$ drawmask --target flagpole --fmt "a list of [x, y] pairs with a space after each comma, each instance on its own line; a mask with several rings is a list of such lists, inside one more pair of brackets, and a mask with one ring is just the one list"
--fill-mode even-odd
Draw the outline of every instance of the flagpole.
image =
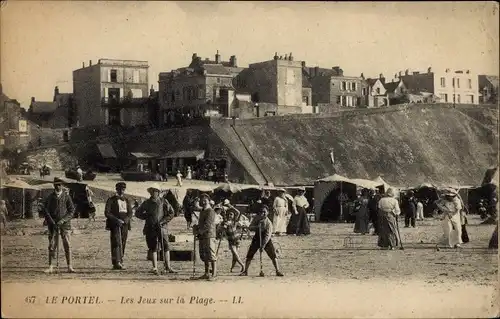
[[[340, 207], [340, 221], [342, 221], [343, 217], [343, 192], [342, 183], [340, 180], [340, 193], [338, 199], [339, 199]], [[334, 174], [336, 174], [336, 170], [334, 164], [335, 162], [333, 148], [331, 148], [330, 153], [330, 157]]]

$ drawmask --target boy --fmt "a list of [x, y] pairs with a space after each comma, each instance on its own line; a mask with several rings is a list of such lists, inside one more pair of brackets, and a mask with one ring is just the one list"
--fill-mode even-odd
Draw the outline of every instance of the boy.
[[255, 234], [253, 238], [247, 254], [246, 259], [244, 271], [239, 276], [248, 276], [248, 269], [255, 253], [259, 250], [265, 250], [267, 254], [271, 260], [276, 271], [276, 276], [285, 276], [279, 269], [276, 251], [272, 241], [271, 236], [273, 230], [271, 221], [268, 217], [269, 209], [267, 206], [263, 205], [260, 210], [258, 214], [251, 223], [249, 227], [250, 231], [255, 231]]

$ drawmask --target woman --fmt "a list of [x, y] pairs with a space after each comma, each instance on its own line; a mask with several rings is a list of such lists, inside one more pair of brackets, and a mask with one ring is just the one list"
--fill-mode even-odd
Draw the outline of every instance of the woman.
[[186, 179], [189, 180], [193, 179], [192, 178], [192, 171], [190, 166], [188, 166], [187, 169]]
[[288, 213], [288, 200], [285, 195], [285, 190], [281, 188], [278, 189], [279, 195], [275, 199], [273, 205], [274, 214], [273, 215], [273, 220], [272, 222], [275, 234], [279, 236], [286, 233], [286, 227], [287, 225], [286, 220]]
[[443, 240], [449, 248], [459, 248], [462, 243], [462, 231], [461, 214], [462, 206], [461, 202], [457, 197], [457, 192], [452, 189], [445, 189], [442, 194], [442, 198], [435, 202], [438, 209], [443, 215], [442, 219], [443, 235]]
[[240, 272], [244, 271], [244, 265], [238, 253], [238, 249], [240, 245], [240, 240], [236, 234], [237, 226], [237, 221], [238, 219], [235, 214], [234, 210], [228, 210], [224, 216], [224, 219], [221, 226], [222, 230], [221, 236], [227, 238], [229, 248], [231, 252], [232, 256], [232, 262], [230, 272], [232, 272], [237, 263], [241, 268]]
[[297, 195], [294, 199], [294, 208], [285, 233], [298, 236], [301, 235], [310, 235], [310, 227], [309, 222], [307, 216], [307, 209], [309, 208], [309, 204], [307, 198], [303, 195], [305, 195], [305, 188], [300, 188]]
[[360, 206], [356, 213], [356, 219], [354, 229], [354, 233], [360, 233], [363, 235], [369, 233], [369, 219], [368, 208], [369, 198], [368, 191], [367, 189], [363, 189], [359, 201]]
[[378, 215], [379, 219], [379, 223], [378, 246], [384, 249], [394, 250], [394, 248], [398, 246], [399, 242], [398, 237], [398, 231], [397, 218], [401, 213], [398, 201], [394, 198], [395, 194], [394, 190], [391, 188], [389, 188], [384, 196], [380, 200], [378, 204], [379, 213]]

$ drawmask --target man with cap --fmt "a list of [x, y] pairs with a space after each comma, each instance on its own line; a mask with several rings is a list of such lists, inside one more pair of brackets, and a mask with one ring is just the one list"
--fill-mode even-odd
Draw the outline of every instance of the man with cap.
[[46, 200], [43, 207], [43, 211], [48, 229], [48, 234], [49, 244], [48, 248], [49, 252], [49, 268], [44, 272], [49, 273], [53, 273], [53, 261], [56, 256], [56, 249], [59, 249], [59, 241], [58, 234], [61, 237], [63, 244], [67, 264], [68, 272], [72, 273], [75, 272], [72, 266], [71, 250], [70, 245], [71, 219], [73, 218], [75, 210], [71, 198], [67, 192], [63, 191], [63, 181], [56, 177], [54, 180], [54, 192], [49, 195]]
[[212, 278], [216, 277], [217, 271], [216, 263], [217, 259], [216, 252], [216, 214], [210, 203], [210, 197], [206, 194], [201, 194], [200, 200], [202, 209], [199, 216], [198, 226], [196, 227], [197, 237], [199, 240], [199, 249], [200, 259], [204, 262], [205, 268], [205, 274], [199, 278], [201, 279], [210, 279], [210, 274], [209, 270], [211, 265], [212, 271]]
[[442, 219], [443, 223], [444, 240], [449, 248], [458, 248], [462, 243], [461, 233], [462, 229], [461, 220], [461, 211], [463, 208], [462, 204], [459, 198], [457, 198], [457, 192], [453, 189], [450, 188], [443, 191], [441, 199], [436, 201], [436, 205], [439, 210], [443, 215]]
[[128, 233], [131, 228], [132, 208], [131, 201], [124, 195], [126, 188], [126, 184], [123, 182], [118, 182], [115, 187], [117, 193], [109, 198], [108, 199], [105, 206], [106, 230], [110, 230], [111, 258], [114, 271], [124, 269], [123, 260]]
[[[135, 213], [136, 217], [145, 221], [143, 232], [145, 236], [148, 249], [148, 254], [151, 258], [153, 267], [152, 272], [159, 275], [157, 264], [158, 258], [157, 249], [162, 249], [165, 253], [163, 257], [166, 263], [166, 272], [171, 273], [175, 273], [170, 264], [170, 257], [168, 243], [168, 237], [167, 224], [174, 218], [175, 214], [174, 209], [166, 199], [160, 196], [161, 192], [161, 187], [156, 183], [147, 189], [151, 196], [151, 197], [143, 202], [137, 209]], [[160, 240], [160, 245], [157, 244]]]

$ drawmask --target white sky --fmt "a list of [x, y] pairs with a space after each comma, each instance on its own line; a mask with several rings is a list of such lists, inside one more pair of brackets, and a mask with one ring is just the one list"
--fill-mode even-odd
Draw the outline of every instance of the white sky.
[[1, 79], [4, 93], [27, 106], [32, 95], [38, 100], [52, 100], [54, 86], [58, 85], [61, 92], [72, 92], [72, 71], [93, 60], [95, 64], [99, 58], [136, 59], [150, 61], [149, 82], [157, 88], [158, 73], [187, 65], [193, 52], [204, 58], [212, 58], [218, 48], [224, 61], [236, 54], [239, 66], [271, 59], [276, 50], [281, 56], [292, 52], [296, 60], [305, 60], [308, 66], [332, 67], [339, 65], [346, 75], [378, 76], [381, 72], [390, 80], [397, 71], [406, 69], [424, 71], [430, 66], [434, 68], [469, 69], [475, 73], [498, 75], [499, 63], [498, 41], [499, 37], [498, 3], [492, 2], [452, 2], [358, 3], [286, 2], [267, 3], [263, 2], [130, 2], [8, 1], [1, 11]]

